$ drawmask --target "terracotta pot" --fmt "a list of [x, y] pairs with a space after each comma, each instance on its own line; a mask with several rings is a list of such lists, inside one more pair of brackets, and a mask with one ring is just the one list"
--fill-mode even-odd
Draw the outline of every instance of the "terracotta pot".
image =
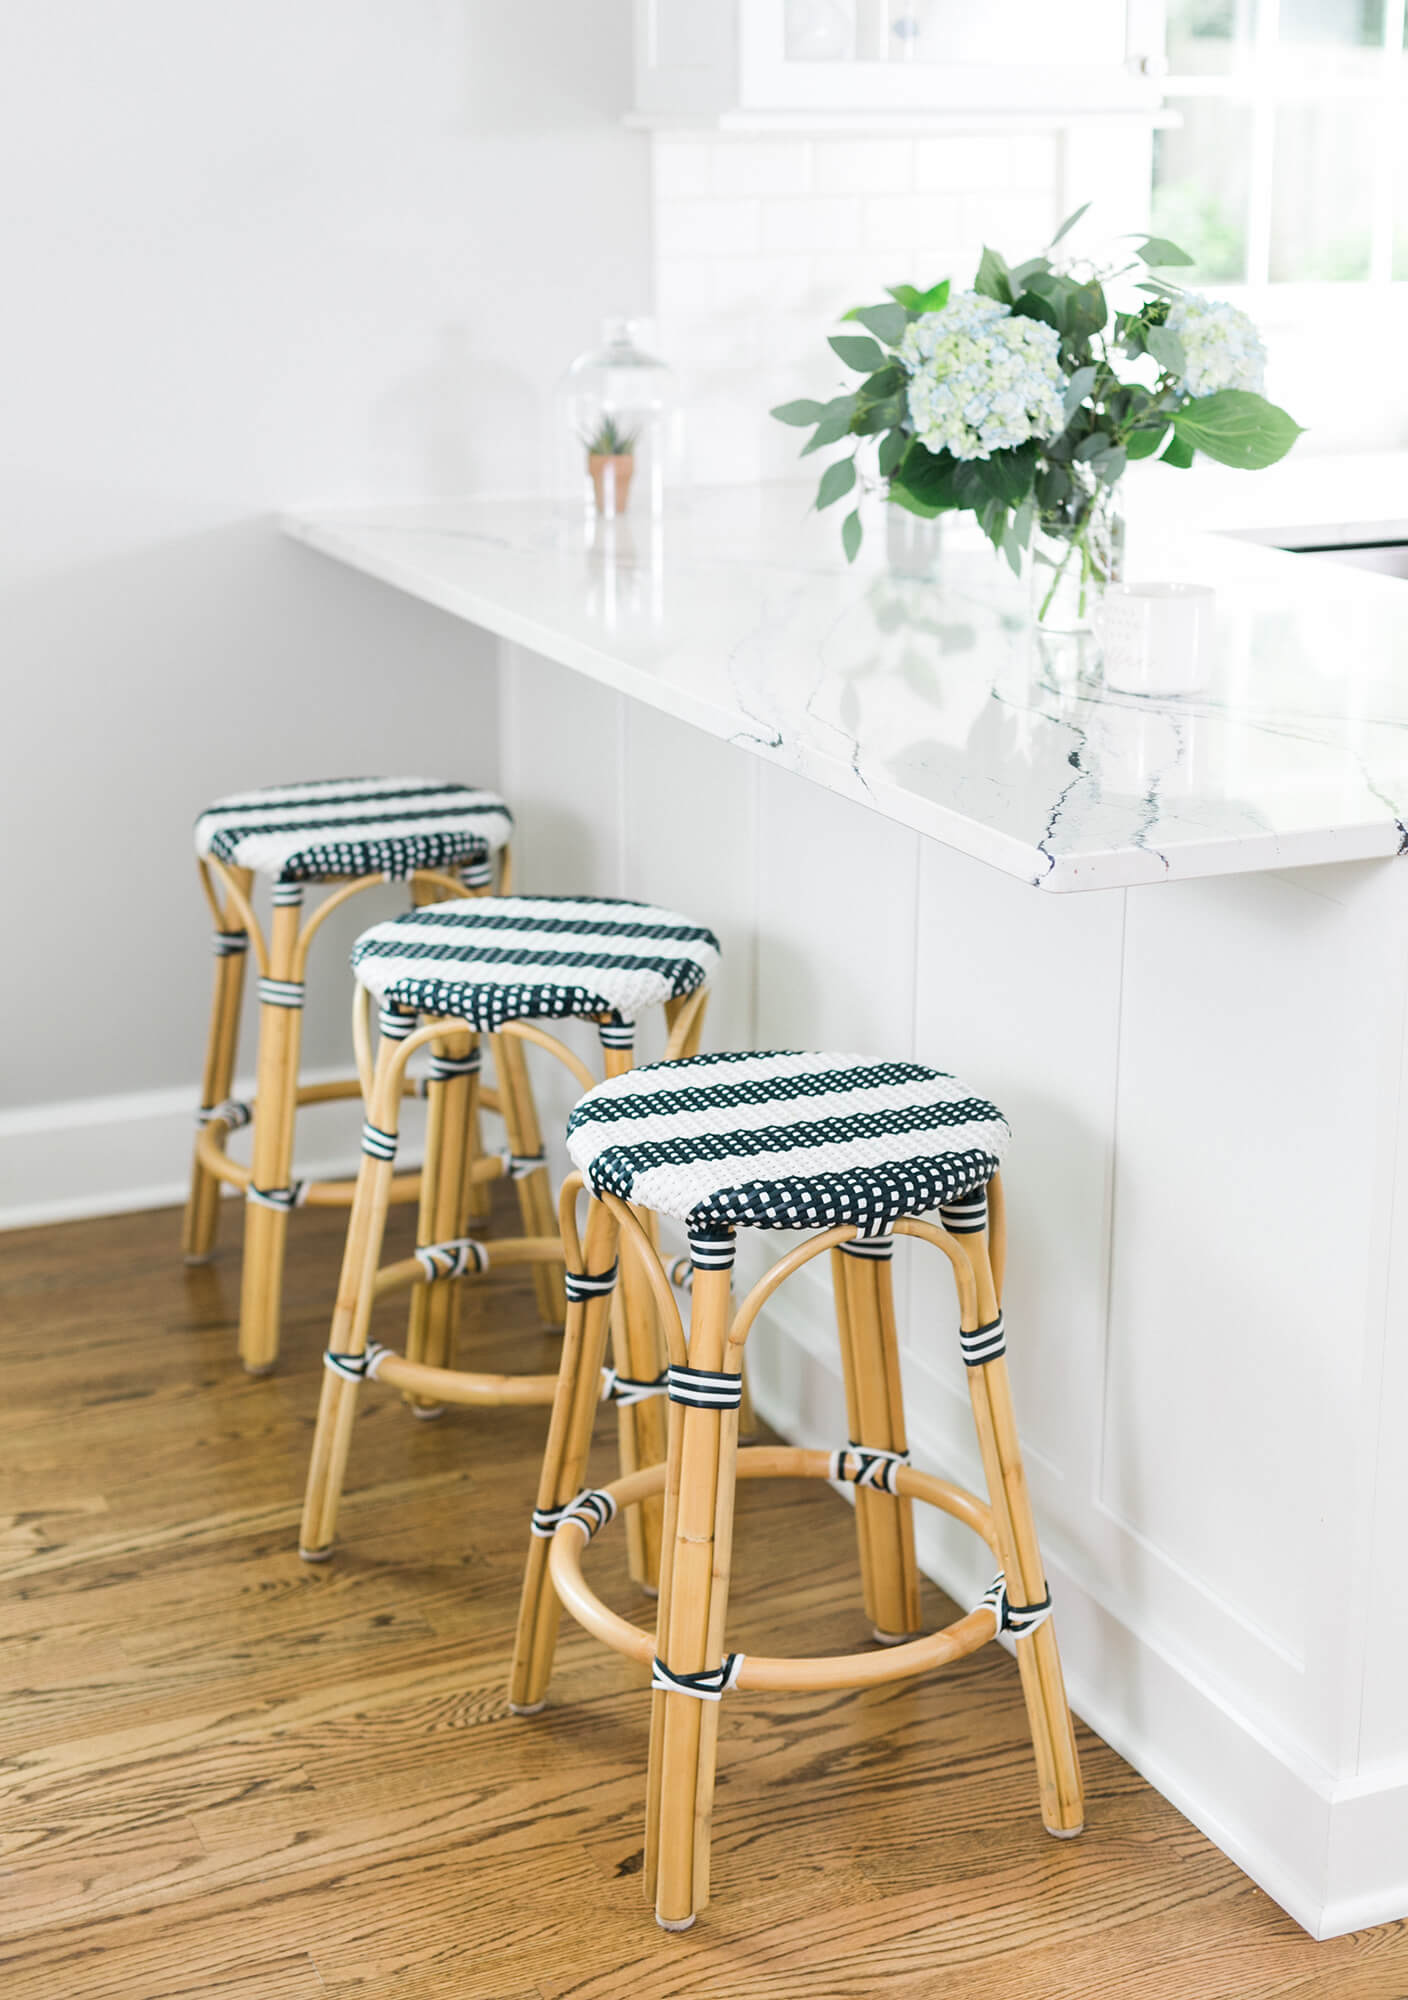
[[622, 515], [626, 511], [635, 460], [631, 454], [614, 455], [591, 453], [588, 458], [588, 465], [593, 484], [597, 510], [604, 516]]

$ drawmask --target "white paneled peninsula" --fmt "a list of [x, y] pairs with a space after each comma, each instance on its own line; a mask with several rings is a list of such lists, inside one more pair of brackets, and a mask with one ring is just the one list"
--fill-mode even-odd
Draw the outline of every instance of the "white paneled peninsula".
[[[877, 520], [852, 571], [801, 487], [704, 488], [680, 496], [665, 521], [594, 529], [567, 505], [516, 499], [290, 516], [290, 534], [500, 637], [500, 741], [476, 747], [474, 711], [426, 714], [426, 767], [459, 777], [496, 771], [519, 817], [519, 882], [536, 889], [645, 896], [712, 923], [726, 952], [708, 1043], [848, 1049], [951, 1067], [1001, 1105], [1013, 1124], [1010, 1361], [1076, 1709], [1310, 1930], [1324, 1936], [1408, 1913], [1408, 1605], [1396, 1561], [1408, 1515], [1408, 1139], [1403, 1078], [1408, 998], [1408, 635], [1408, 596], [1399, 580], [1159, 523], [1136, 489], [1129, 573], [1211, 582], [1218, 591], [1219, 662], [1207, 694], [1163, 702], [1107, 693], [1067, 650], [1034, 642], [1021, 589], [983, 548], [898, 549]], [[914, 1456], [978, 1484], [952, 1306], [934, 1271], [898, 1263]], [[821, 1284], [794, 1286], [758, 1337], [754, 1390], [767, 1417], [799, 1443], [845, 1438], [838, 1362]], [[974, 1602], [986, 1579], [974, 1548], [926, 1515], [924, 1566], [959, 1598]], [[417, 701], [415, 660], [388, 662], [388, 698]]]

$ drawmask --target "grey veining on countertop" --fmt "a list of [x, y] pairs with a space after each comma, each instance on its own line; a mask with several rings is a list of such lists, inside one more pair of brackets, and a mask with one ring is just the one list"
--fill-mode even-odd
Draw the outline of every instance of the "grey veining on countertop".
[[700, 488], [676, 495], [664, 523], [591, 524], [568, 502], [515, 498], [291, 513], [288, 533], [331, 556], [1043, 888], [1073, 890], [1397, 855], [1408, 841], [1408, 584], [1221, 536], [1185, 534], [1134, 505], [1127, 574], [1210, 582], [1218, 592], [1218, 666], [1205, 694], [1164, 701], [1113, 694], [1072, 645], [1033, 634], [1022, 587], [985, 547], [948, 530], [931, 578], [907, 578], [886, 563], [883, 520], [850, 570], [838, 551], [836, 518], [808, 512], [809, 488]]

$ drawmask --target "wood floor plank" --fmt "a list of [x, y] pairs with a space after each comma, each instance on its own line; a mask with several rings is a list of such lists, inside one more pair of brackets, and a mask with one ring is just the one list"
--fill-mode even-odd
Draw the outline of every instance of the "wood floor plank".
[[[293, 1543], [344, 1216], [304, 1212], [292, 1234], [285, 1367], [256, 1383], [235, 1362], [239, 1215], [232, 1203], [215, 1264], [184, 1271], [172, 1212], [61, 1226], [0, 1239], [0, 1748], [0, 1996], [19, 2000], [715, 2000], [1408, 2000], [1408, 1931], [1397, 1925], [1317, 1946], [1102, 1743], [1081, 1733], [1091, 1810], [1082, 1840], [1056, 1844], [1043, 1831], [1014, 1664], [992, 1647], [928, 1681], [852, 1694], [729, 1700], [722, 1718], [713, 1904], [687, 1937], [659, 1933], [640, 1895], [647, 1703], [642, 1673], [566, 1625], [548, 1710], [529, 1722], [509, 1715], [504, 1690], [544, 1414], [454, 1412], [440, 1425], [415, 1424], [394, 1397], [369, 1392], [357, 1424], [340, 1549], [327, 1568], [300, 1564]], [[759, 1652], [823, 1652], [865, 1644], [851, 1513], [825, 1486], [768, 1482], [741, 1490], [732, 1643]], [[491, 1368], [550, 1370], [558, 1350], [519, 1275], [496, 1272], [466, 1297], [464, 1349]], [[623, 1575], [619, 1530], [589, 1552], [589, 1575], [612, 1605], [648, 1628], [651, 1608]], [[406, 1308], [393, 1298], [378, 1311], [382, 1337], [397, 1340]], [[601, 1476], [609, 1476], [610, 1414], [599, 1431]], [[925, 1617], [943, 1623], [953, 1610], [931, 1590]]]

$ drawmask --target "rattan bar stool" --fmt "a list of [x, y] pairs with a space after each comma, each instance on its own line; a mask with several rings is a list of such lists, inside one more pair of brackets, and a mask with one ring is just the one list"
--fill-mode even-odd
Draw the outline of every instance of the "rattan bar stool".
[[[652, 1697], [644, 1884], [663, 1928], [686, 1930], [707, 1902], [719, 1705], [723, 1693], [861, 1688], [912, 1676], [969, 1654], [1005, 1630], [1013, 1635], [1033, 1741], [1042, 1819], [1058, 1837], [1080, 1832], [1084, 1811], [1075, 1742], [1012, 1411], [1000, 1299], [1005, 1242], [998, 1162], [1010, 1134], [998, 1111], [945, 1074], [911, 1063], [790, 1052], [715, 1056], [645, 1067], [592, 1089], [571, 1114], [568, 1148], [578, 1170], [560, 1199], [572, 1302], [535, 1519], [556, 1519], [550, 1550], [531, 1540], [509, 1700], [521, 1712], [542, 1706], [551, 1672], [560, 1601], [589, 1632], [651, 1673]], [[748, 1477], [823, 1477], [856, 1485], [856, 1523], [867, 1613], [881, 1636], [894, 1639], [919, 1624], [911, 1503], [932, 1504], [971, 1528], [993, 1551], [1001, 1570], [980, 1603], [950, 1627], [873, 1652], [795, 1660], [730, 1652], [725, 1633], [736, 1479]], [[744, 1345], [761, 1308], [788, 1276], [830, 1252], [851, 1437], [838, 1451], [736, 1447]], [[951, 1263], [960, 1309], [960, 1340], [989, 1497], [980, 1498], [908, 1463], [889, 1265], [895, 1233], [933, 1244]], [[668, 1348], [668, 1460], [597, 1490], [581, 1490], [617, 1254], [649, 1283]], [[581, 1576], [585, 1543], [619, 1511], [663, 1490], [664, 1516], [657, 1631], [653, 1638], [604, 1606]], [[729, 1298], [736, 1230], [746, 1228], [820, 1231], [777, 1261], [735, 1311]], [[642, 1211], [672, 1216], [688, 1227], [694, 1275], [688, 1340]], [[592, 1197], [582, 1240], [574, 1215], [583, 1186]]]
[[[466, 1138], [474, 1114], [479, 1035], [521, 1059], [526, 1044], [549, 1051], [589, 1090], [595, 1080], [578, 1056], [539, 1024], [572, 1017], [596, 1022], [609, 1077], [631, 1069], [636, 1018], [654, 1006], [665, 1010], [670, 1055], [691, 1056], [697, 1047], [719, 948], [712, 932], [671, 911], [624, 900], [514, 897], [451, 901], [420, 909], [363, 933], [352, 953], [359, 994], [353, 1022], [367, 1105], [363, 1148], [330, 1338], [300, 1535], [300, 1554], [312, 1561], [331, 1555], [359, 1387], [368, 1378], [402, 1390], [420, 1408], [549, 1404], [556, 1390], [556, 1375], [493, 1375], [456, 1368], [453, 1351], [460, 1284], [494, 1266], [561, 1264], [563, 1253], [541, 1150], [508, 1162], [530, 1201], [523, 1236], [483, 1243], [466, 1236]], [[614, 1318], [615, 1367], [599, 1366], [592, 1397], [617, 1404], [622, 1466], [633, 1471], [664, 1456], [664, 1354], [651, 1293], [633, 1271], [604, 1303]], [[429, 1118], [417, 1249], [407, 1260], [380, 1267], [407, 1058], [427, 1043], [432, 1051]], [[407, 1351], [401, 1356], [367, 1338], [375, 1297], [407, 1283], [416, 1287]], [[658, 1572], [660, 1508], [654, 1502], [633, 1508], [629, 1523], [631, 1574], [652, 1589]], [[379, 1001], [380, 1042], [373, 1070], [367, 1009]], [[582, 1291], [571, 1275], [566, 1282], [567, 1312]]]
[[[463, 785], [409, 778], [357, 778], [248, 791], [216, 802], [196, 823], [195, 843], [201, 884], [214, 917], [215, 982], [182, 1247], [188, 1263], [204, 1262], [215, 1246], [222, 1182], [244, 1190], [246, 1206], [238, 1350], [249, 1373], [266, 1374], [277, 1362], [285, 1245], [290, 1211], [298, 1205], [349, 1205], [353, 1182], [298, 1180], [292, 1170], [298, 1107], [360, 1094], [357, 1077], [300, 1085], [299, 1052], [308, 954], [317, 931], [332, 912], [359, 892], [393, 879], [409, 879], [413, 899], [423, 902], [508, 888], [511, 813], [501, 797]], [[259, 975], [260, 1022], [255, 1098], [247, 1103], [232, 1098], [246, 955], [252, 947]], [[502, 1111], [513, 1147], [536, 1130], [535, 1112], [515, 1052], [486, 1107]], [[272, 914], [267, 941], [251, 902], [256, 876], [271, 882]], [[554, 1273], [545, 1269], [538, 1300], [547, 1318], [559, 1319], [562, 1307]], [[229, 1158], [228, 1134], [246, 1125], [253, 1125], [250, 1167]], [[398, 1176], [390, 1198], [406, 1202], [419, 1197], [418, 1175]], [[302, 902], [310, 885], [332, 891], [305, 919]]]

